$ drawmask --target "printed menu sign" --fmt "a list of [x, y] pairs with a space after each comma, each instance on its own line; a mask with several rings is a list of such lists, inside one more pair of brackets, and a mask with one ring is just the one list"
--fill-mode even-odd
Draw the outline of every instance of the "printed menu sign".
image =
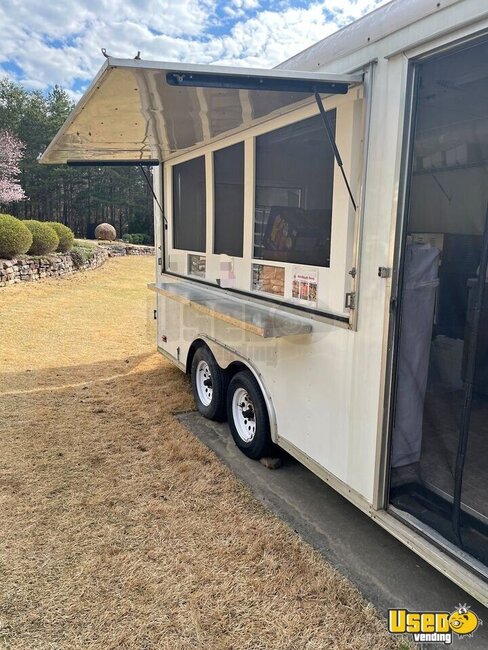
[[305, 270], [298, 268], [293, 269], [292, 286], [292, 298], [300, 303], [313, 308], [317, 307], [317, 296], [318, 274], [317, 270]]

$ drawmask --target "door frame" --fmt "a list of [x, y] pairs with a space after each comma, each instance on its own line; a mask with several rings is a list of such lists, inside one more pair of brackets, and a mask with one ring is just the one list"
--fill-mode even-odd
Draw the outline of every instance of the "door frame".
[[448, 51], [460, 50], [471, 42], [484, 41], [488, 39], [488, 30], [484, 30], [480, 33], [468, 34], [437, 46], [432, 47], [408, 58], [407, 78], [404, 109], [403, 130], [400, 155], [400, 169], [398, 189], [398, 200], [394, 230], [394, 243], [388, 325], [385, 336], [386, 352], [381, 445], [380, 446], [374, 500], [374, 508], [383, 511], [388, 518], [393, 518], [422, 536], [461, 565], [486, 581], [488, 571], [479, 562], [467, 555], [429, 527], [410, 515], [403, 516], [389, 501], [391, 442], [395, 412], [396, 392], [396, 377], [398, 362], [399, 325], [401, 317], [403, 276], [407, 235], [407, 217], [411, 191], [411, 173], [413, 162], [419, 76], [418, 71], [419, 64], [437, 57]]

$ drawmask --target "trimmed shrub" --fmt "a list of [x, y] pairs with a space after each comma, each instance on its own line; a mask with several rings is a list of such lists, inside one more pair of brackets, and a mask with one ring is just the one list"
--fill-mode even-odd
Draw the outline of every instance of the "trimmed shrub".
[[110, 241], [114, 241], [116, 238], [116, 232], [115, 228], [111, 225], [107, 223], [102, 223], [97, 226], [95, 230], [95, 238], [101, 240]]
[[19, 255], [25, 254], [29, 249], [33, 241], [33, 237], [30, 231], [23, 222], [12, 216], [7, 214], [0, 214], [0, 258], [11, 259]]
[[74, 266], [76, 270], [82, 269], [86, 262], [90, 260], [95, 256], [96, 246], [92, 246], [76, 244], [70, 251], [71, 258], [73, 261]]
[[93, 258], [95, 254], [96, 246], [80, 245], [76, 245], [71, 249], [70, 254], [71, 258], [76, 269], [78, 270], [83, 267], [85, 263]]
[[86, 250], [80, 247], [76, 246], [70, 251], [70, 255], [73, 262], [74, 266], [77, 270], [83, 267], [84, 263], [87, 261]]
[[54, 252], [57, 248], [59, 244], [59, 238], [55, 230], [47, 223], [34, 220], [27, 220], [23, 222], [31, 232], [33, 237], [32, 243], [28, 251], [29, 254], [34, 255], [45, 255]]
[[61, 223], [57, 222], [46, 222], [54, 229], [58, 236], [59, 240], [58, 246], [56, 250], [59, 252], [68, 252], [73, 247], [74, 241], [74, 234], [72, 230], [68, 227]]
[[121, 238], [128, 243], [139, 245], [145, 245], [150, 243], [150, 238], [147, 234], [143, 233], [134, 233], [130, 234], [126, 234]]

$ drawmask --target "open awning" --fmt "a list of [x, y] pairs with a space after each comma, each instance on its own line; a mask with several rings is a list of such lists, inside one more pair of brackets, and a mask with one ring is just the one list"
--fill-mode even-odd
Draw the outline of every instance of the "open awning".
[[322, 95], [345, 94], [351, 86], [362, 82], [362, 75], [311, 73], [273, 69], [268, 70], [196, 65], [117, 59], [109, 57], [76, 107], [40, 159], [41, 163], [56, 164], [75, 162], [114, 162], [119, 164], [158, 160], [163, 161], [175, 155], [289, 111], [314, 98], [316, 92]]

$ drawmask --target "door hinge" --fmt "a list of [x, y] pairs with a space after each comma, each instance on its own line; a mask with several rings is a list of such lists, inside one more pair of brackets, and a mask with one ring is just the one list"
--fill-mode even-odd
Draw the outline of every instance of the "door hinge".
[[356, 296], [356, 292], [350, 292], [345, 294], [345, 308], [347, 309], [351, 309], [351, 310], [355, 309]]
[[154, 320], [157, 320], [157, 309], [154, 309], [153, 312], [153, 316]]

